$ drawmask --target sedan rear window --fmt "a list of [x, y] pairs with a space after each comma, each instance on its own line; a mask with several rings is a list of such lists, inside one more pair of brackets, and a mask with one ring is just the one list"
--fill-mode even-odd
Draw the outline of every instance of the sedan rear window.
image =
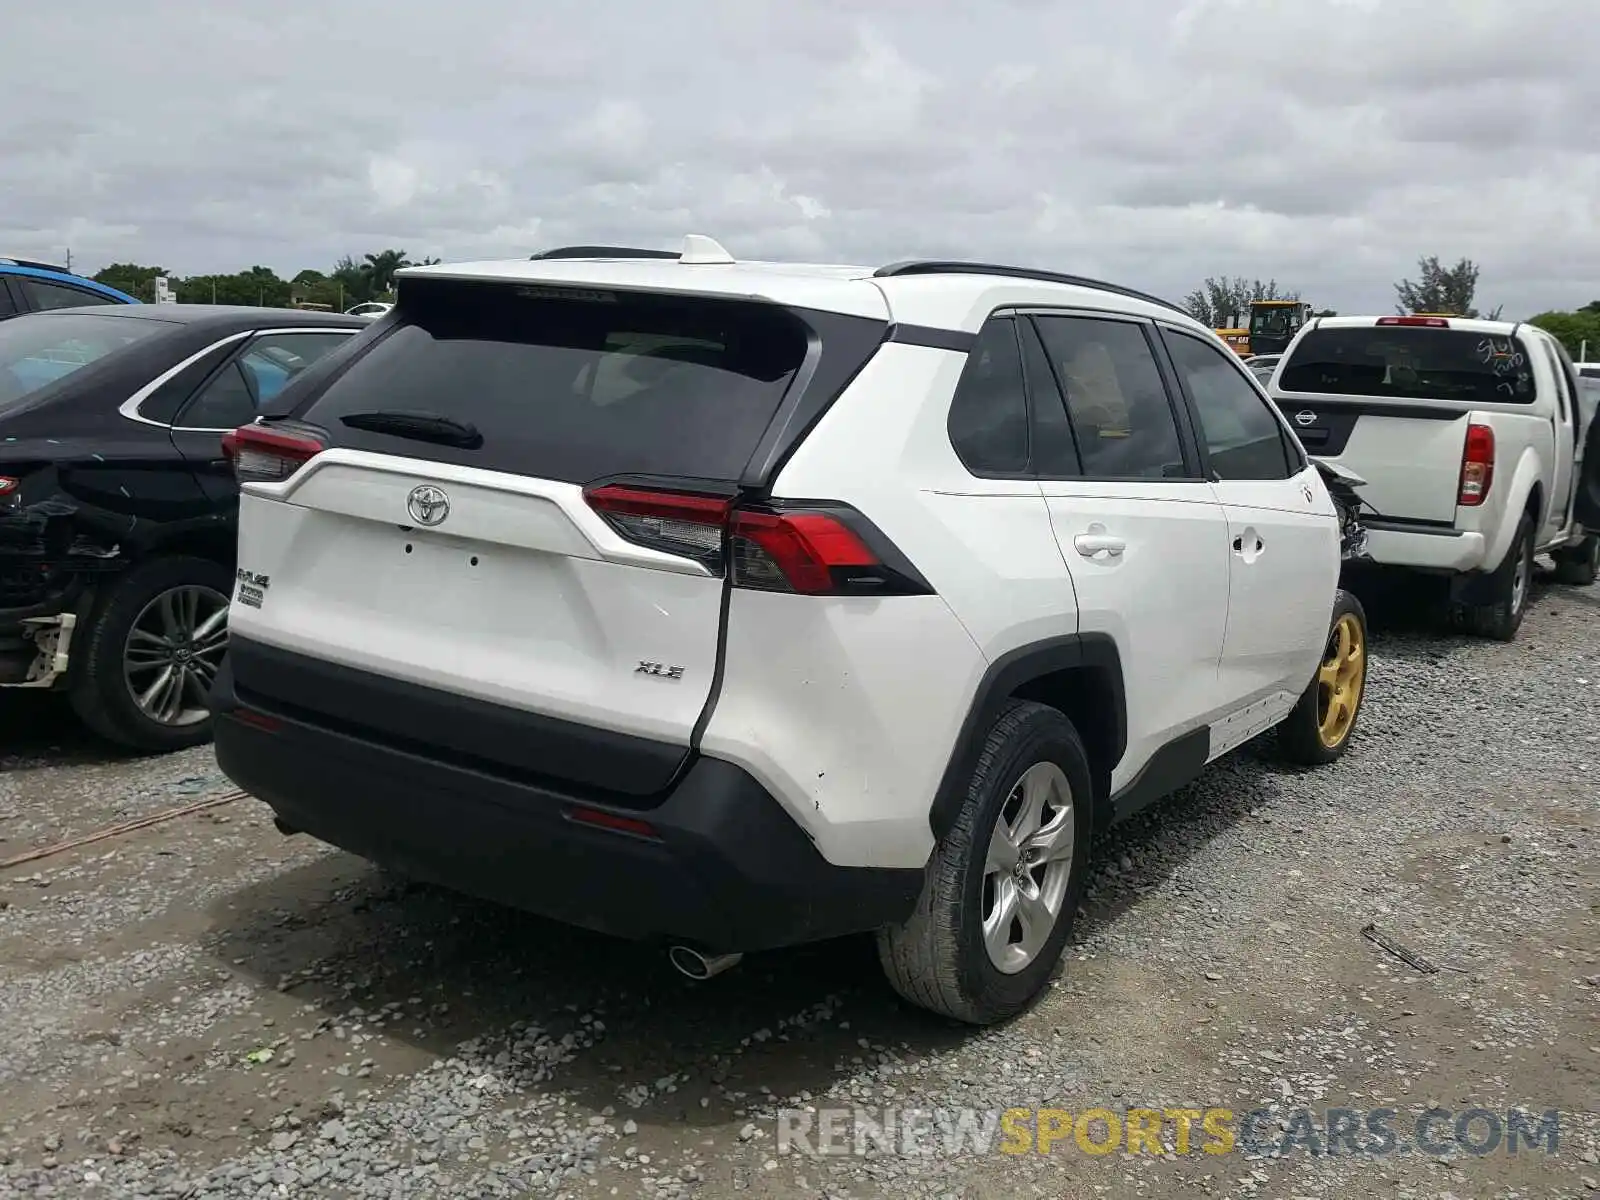
[[1530, 357], [1520, 337], [1419, 326], [1320, 327], [1304, 335], [1291, 351], [1277, 381], [1278, 391], [1408, 399], [1436, 399], [1477, 403], [1531, 403], [1535, 398], [1535, 383]]
[[[345, 370], [301, 415], [341, 445], [579, 483], [616, 475], [651, 475], [724, 481], [738, 479], [807, 353], [807, 328], [784, 308], [758, 302], [482, 283], [408, 281], [400, 306], [400, 323]], [[448, 444], [376, 431], [372, 415], [400, 413], [442, 418], [479, 436], [474, 445]], [[343, 419], [361, 416], [362, 429]]]
[[0, 412], [16, 406], [27, 396], [137, 342], [173, 328], [164, 322], [80, 313], [41, 313], [15, 317], [0, 324]]

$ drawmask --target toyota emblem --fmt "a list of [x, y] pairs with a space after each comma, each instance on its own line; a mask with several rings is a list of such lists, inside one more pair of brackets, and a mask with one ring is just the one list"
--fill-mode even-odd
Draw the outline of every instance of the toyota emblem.
[[1312, 425], [1317, 421], [1317, 414], [1310, 410], [1302, 410], [1295, 415], [1295, 420], [1297, 424], [1303, 427]]
[[431, 485], [423, 485], [415, 488], [409, 493], [407, 500], [407, 511], [417, 525], [432, 527], [441, 524], [447, 517], [450, 511], [450, 501], [448, 496], [441, 488]]

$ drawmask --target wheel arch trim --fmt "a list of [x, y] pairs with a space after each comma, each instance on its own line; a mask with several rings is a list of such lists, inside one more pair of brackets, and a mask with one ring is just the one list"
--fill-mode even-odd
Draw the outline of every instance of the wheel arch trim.
[[[1098, 748], [1106, 757], [1105, 775], [1120, 761], [1126, 746], [1127, 729], [1125, 688], [1120, 654], [1114, 639], [1105, 633], [1080, 633], [1045, 639], [1018, 647], [993, 660], [978, 683], [958, 733], [929, 812], [930, 827], [936, 840], [942, 840], [952, 827], [963, 803], [966, 783], [976, 765], [990, 727], [1006, 701], [1031, 682], [1066, 670], [1089, 670], [1100, 676], [1111, 693], [1111, 746]], [[1097, 803], [1108, 798], [1096, 797]]]

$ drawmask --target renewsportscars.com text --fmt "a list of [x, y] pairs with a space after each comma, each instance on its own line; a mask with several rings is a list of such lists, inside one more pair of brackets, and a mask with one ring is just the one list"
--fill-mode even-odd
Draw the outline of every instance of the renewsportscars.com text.
[[1252, 1109], [1129, 1106], [1121, 1108], [903, 1109], [830, 1108], [780, 1110], [777, 1120], [778, 1152], [817, 1156], [1008, 1154], [1150, 1154], [1366, 1156], [1520, 1153], [1530, 1151], [1555, 1154], [1560, 1146], [1560, 1114], [1557, 1110], [1421, 1109]]

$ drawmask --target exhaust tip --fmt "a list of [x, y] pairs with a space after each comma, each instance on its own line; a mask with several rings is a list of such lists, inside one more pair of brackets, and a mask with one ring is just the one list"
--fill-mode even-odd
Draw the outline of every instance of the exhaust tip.
[[742, 959], [742, 953], [707, 955], [690, 946], [678, 945], [670, 948], [668, 958], [675, 969], [692, 980], [704, 981], [737, 965]]

